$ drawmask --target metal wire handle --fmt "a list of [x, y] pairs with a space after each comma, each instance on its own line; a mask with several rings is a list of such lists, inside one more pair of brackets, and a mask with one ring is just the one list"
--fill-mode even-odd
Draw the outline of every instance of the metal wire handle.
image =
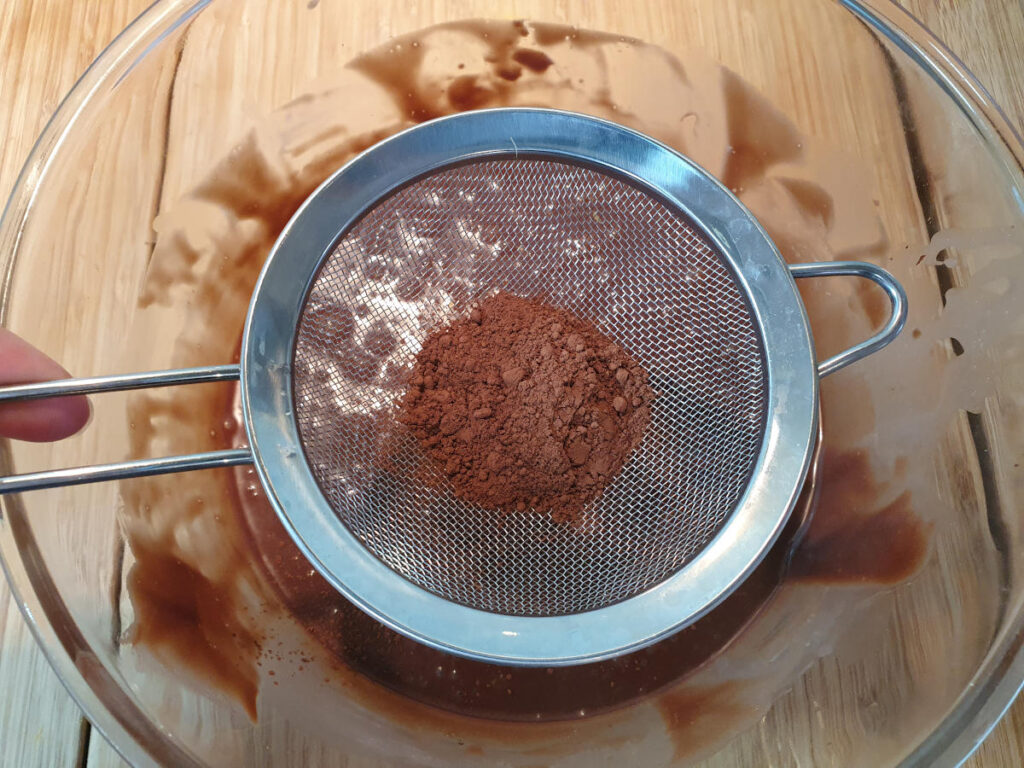
[[[218, 451], [37, 472], [0, 478], [0, 495], [74, 485], [252, 463], [253, 455], [249, 449], [230, 449]], [[0, 388], [0, 403], [189, 384], [239, 380], [239, 365], [223, 365], [143, 373], [42, 382]], [[907, 299], [903, 287], [885, 270], [865, 262], [840, 261], [790, 265], [789, 269], [794, 278], [837, 276], [854, 276], [872, 280], [886, 291], [891, 303], [890, 317], [884, 327], [871, 337], [818, 364], [818, 377], [827, 376], [869, 355], [885, 346], [899, 334], [905, 324], [907, 312]]]
[[854, 276], [871, 280], [881, 287], [889, 297], [891, 306], [890, 317], [884, 327], [871, 337], [819, 363], [817, 368], [819, 379], [829, 375], [881, 349], [898, 336], [905, 324], [907, 315], [907, 296], [901, 284], [887, 271], [870, 263], [854, 261], [836, 261], [789, 265], [789, 269], [794, 278], [806, 278], [836, 276]]
[[[96, 482], [252, 463], [253, 457], [250, 449], [233, 449], [209, 452], [37, 472], [0, 478], [0, 495]], [[13, 402], [188, 384], [238, 380], [240, 375], [239, 365], [224, 365], [141, 373], [54, 381], [12, 386], [0, 388], [0, 403]]]

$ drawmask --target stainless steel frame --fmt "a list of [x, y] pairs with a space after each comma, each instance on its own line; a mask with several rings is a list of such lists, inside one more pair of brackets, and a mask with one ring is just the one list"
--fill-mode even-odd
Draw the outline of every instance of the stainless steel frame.
[[[410, 637], [448, 652], [497, 663], [552, 666], [594, 661], [646, 646], [698, 619], [728, 595], [751, 572], [778, 536], [803, 485], [818, 425], [818, 380], [888, 344], [902, 329], [906, 315], [905, 293], [890, 275], [876, 266], [853, 261], [788, 266], [750, 212], [726, 189], [700, 167], [652, 139], [609, 122], [560, 111], [531, 109], [498, 109], [461, 114], [412, 128], [369, 149], [331, 177], [306, 201], [280, 235], [255, 289], [245, 326], [240, 365], [29, 385], [0, 390], [0, 402], [240, 378], [243, 415], [252, 451], [228, 451], [0, 478], [0, 493], [252, 462], [281, 522], [316, 569], [347, 598], [380, 621]], [[312, 279], [345, 231], [382, 197], [423, 175], [460, 162], [524, 155], [582, 163], [627, 179], [681, 210], [730, 261], [764, 335], [768, 404], [766, 434], [750, 485], [730, 519], [702, 554], [659, 585], [634, 598], [588, 613], [553, 617], [511, 617], [475, 610], [446, 600], [416, 586], [375, 558], [337, 517], [326, 501], [305, 460], [293, 413], [292, 365], [296, 328]], [[808, 319], [793, 278], [847, 274], [872, 279], [886, 290], [892, 304], [891, 318], [877, 335], [817, 365]]]
[[[808, 320], [794, 281], [774, 244], [749, 212], [727, 189], [690, 161], [649, 138], [609, 122], [558, 111], [527, 109], [502, 109], [461, 114], [418, 126], [376, 145], [330, 178], [307, 200], [283, 232], [255, 290], [242, 345], [242, 401], [257, 473], [284, 526], [317, 570], [339, 591], [381, 622], [421, 642], [449, 652], [498, 663], [547, 666], [596, 661], [648, 645], [694, 621], [724, 599], [756, 566], [778, 535], [803, 484], [817, 427], [818, 375]], [[695, 223], [732, 264], [764, 333], [768, 380], [767, 434], [747, 492], [722, 530], [701, 555], [659, 585], [634, 598], [592, 612], [556, 617], [513, 617], [478, 611], [446, 600], [416, 586], [375, 558], [344, 525], [326, 502], [303, 456], [293, 412], [291, 363], [294, 352], [294, 330], [312, 278], [344, 232], [384, 195], [424, 175], [462, 161], [519, 156], [543, 157], [584, 164], [624, 177], [674, 206]], [[894, 300], [893, 319], [880, 337], [827, 363], [828, 373], [892, 339], [902, 325], [906, 307], [900, 288], [883, 271], [865, 264], [857, 272], [885, 282]]]
[[[44, 471], [0, 478], [0, 495], [11, 493], [176, 472], [252, 463], [252, 453], [247, 449], [237, 449], [150, 459], [135, 460], [103, 465]], [[240, 373], [239, 365], [225, 365], [34, 383], [0, 388], [0, 406], [7, 402], [22, 401], [187, 384], [238, 380]]]

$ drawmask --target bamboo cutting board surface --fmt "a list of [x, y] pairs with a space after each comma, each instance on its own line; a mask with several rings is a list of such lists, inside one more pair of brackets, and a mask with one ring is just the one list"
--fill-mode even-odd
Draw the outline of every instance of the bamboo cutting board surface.
[[[149, 4], [149, 0], [10, 0], [0, 4], [0, 136], [0, 199], [6, 199], [32, 144], [64, 94], [103, 47]], [[55, 768], [72, 765], [99, 768], [125, 765], [111, 747], [90, 727], [43, 658], [5, 585], [0, 579], [0, 766]], [[983, 82], [1019, 130], [1024, 130], [1024, 2], [1017, 0], [904, 0], [904, 5], [951, 47]], [[1007, 768], [1024, 765], [1024, 703], [1022, 699], [967, 764], [973, 768]]]

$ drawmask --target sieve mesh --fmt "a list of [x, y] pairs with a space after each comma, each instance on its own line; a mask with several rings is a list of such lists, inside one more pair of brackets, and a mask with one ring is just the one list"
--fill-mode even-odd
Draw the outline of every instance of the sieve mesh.
[[[710, 542], [740, 500], [760, 450], [764, 432], [766, 387], [760, 330], [725, 259], [680, 214], [632, 184], [588, 167], [545, 159], [483, 160], [438, 171], [384, 198], [347, 232], [314, 280], [298, 325], [293, 373], [295, 415], [307, 462], [327, 501], [344, 524], [379, 559], [412, 582], [444, 598], [489, 612], [529, 616], [563, 615], [601, 608], [639, 594], [678, 571]], [[556, 524], [545, 514], [488, 512], [459, 501], [395, 418], [416, 352], [430, 331], [468, 311], [472, 301], [500, 291], [543, 300], [587, 318], [630, 353], [647, 371], [655, 394], [649, 430], [618, 477], [585, 511], [579, 527]]]

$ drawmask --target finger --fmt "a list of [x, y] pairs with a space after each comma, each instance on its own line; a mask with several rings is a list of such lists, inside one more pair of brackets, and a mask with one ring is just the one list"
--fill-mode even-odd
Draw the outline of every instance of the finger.
[[[91, 408], [85, 396], [74, 396], [53, 399], [11, 403], [0, 405], [0, 436], [36, 442], [58, 440], [76, 433], [88, 422]], [[69, 373], [53, 360], [11, 332], [0, 327], [0, 386], [66, 378]]]

